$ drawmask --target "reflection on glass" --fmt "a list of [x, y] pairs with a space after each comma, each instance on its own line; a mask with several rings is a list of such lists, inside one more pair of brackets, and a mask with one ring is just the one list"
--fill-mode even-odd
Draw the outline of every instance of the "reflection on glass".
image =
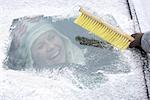
[[[48, 32], [50, 31], [46, 32], [39, 36], [34, 42], [31, 48], [31, 53], [32, 57], [34, 60], [36, 64], [47, 63], [54, 64], [67, 62], [66, 61], [65, 46], [63, 41], [59, 35], [57, 35], [57, 33], [53, 31], [54, 32]], [[52, 34], [49, 34], [50, 33]]]
[[7, 58], [5, 62], [8, 67], [8, 68], [15, 69], [31, 68], [44, 67], [48, 65], [58, 64], [63, 63], [72, 63], [85, 65], [84, 56], [82, 50], [73, 43], [72, 43], [70, 39], [62, 33], [61, 33], [53, 27], [51, 23], [46, 19], [40, 17], [36, 17], [34, 18], [25, 18], [15, 21], [14, 25], [14, 29], [12, 29], [12, 34], [11, 32], [12, 38], [11, 44], [9, 49]]

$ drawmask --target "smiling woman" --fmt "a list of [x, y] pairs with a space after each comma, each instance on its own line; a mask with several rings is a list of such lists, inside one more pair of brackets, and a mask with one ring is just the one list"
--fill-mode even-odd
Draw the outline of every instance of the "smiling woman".
[[13, 28], [11, 33], [12, 39], [10, 47], [9, 46], [7, 57], [5, 61], [5, 66], [6, 64], [8, 68], [15, 69], [35, 68], [43, 68], [48, 66], [51, 65], [63, 63], [68, 63], [83, 64], [85, 63], [84, 58], [84, 56], [82, 50], [79, 48], [73, 43], [71, 41], [68, 37], [56, 30], [48, 20], [43, 17], [39, 16], [38, 17], [28, 18], [29, 17], [22, 18], [13, 22]]
[[34, 42], [31, 48], [31, 53], [32, 57], [35, 61], [35, 64], [39, 64], [37, 65], [44, 63], [53, 64], [62, 63], [66, 62], [66, 57], [65, 46], [64, 42], [60, 36], [56, 34], [59, 34], [55, 31], [48, 31], [44, 33], [37, 38]]

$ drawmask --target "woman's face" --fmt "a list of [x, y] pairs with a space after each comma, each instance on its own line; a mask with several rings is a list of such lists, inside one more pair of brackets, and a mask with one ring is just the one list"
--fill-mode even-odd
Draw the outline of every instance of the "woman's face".
[[39, 65], [49, 64], [53, 64], [64, 63], [66, 60], [65, 50], [64, 43], [62, 39], [63, 38], [59, 36], [58, 33], [57, 33], [54, 31], [50, 31], [46, 32], [42, 34], [36, 39], [32, 45], [31, 50], [32, 57], [34, 61], [34, 64]]

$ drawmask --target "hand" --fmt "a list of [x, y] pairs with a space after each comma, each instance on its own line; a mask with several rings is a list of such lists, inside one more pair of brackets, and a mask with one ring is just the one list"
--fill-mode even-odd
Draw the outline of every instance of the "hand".
[[141, 39], [143, 35], [143, 33], [135, 33], [131, 35], [135, 40], [134, 41], [130, 43], [129, 47], [131, 48], [136, 47], [141, 47]]

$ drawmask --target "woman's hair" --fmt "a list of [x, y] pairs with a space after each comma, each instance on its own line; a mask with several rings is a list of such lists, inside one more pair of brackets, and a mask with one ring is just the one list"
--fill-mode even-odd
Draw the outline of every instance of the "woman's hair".
[[55, 29], [49, 22], [49, 21], [42, 16], [37, 16], [39, 17], [29, 18], [27, 17], [16, 20], [13, 22], [14, 26], [13, 24], [14, 29], [12, 29], [11, 34], [11, 43], [9, 48], [8, 49], [7, 56], [4, 62], [5, 67], [13, 69], [19, 69], [32, 68], [33, 66], [34, 60], [32, 59], [31, 52], [31, 47], [34, 41], [42, 34], [48, 31], [52, 30], [56, 32], [61, 38], [62, 36], [63, 41], [64, 41], [67, 59], [67, 63], [71, 63], [82, 64], [86, 63], [83, 61], [85, 60], [84, 57], [82, 50], [79, 48], [74, 44], [73, 44], [69, 38]]

